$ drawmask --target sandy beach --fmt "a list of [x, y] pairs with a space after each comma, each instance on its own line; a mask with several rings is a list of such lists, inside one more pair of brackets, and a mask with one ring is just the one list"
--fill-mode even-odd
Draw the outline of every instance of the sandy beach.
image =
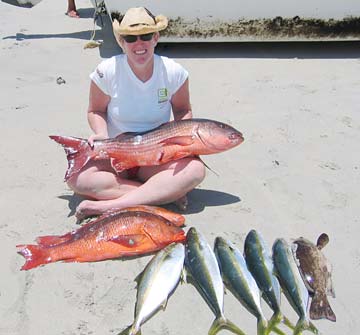
[[[157, 52], [175, 59], [189, 71], [193, 112], [196, 117], [215, 119], [232, 125], [244, 134], [245, 140], [239, 147], [217, 155], [202, 157], [218, 175], [208, 171], [205, 181], [189, 195], [190, 205], [186, 213], [186, 230], [192, 226], [201, 231], [212, 245], [216, 236], [226, 237], [242, 249], [246, 235], [252, 229], [259, 230], [270, 246], [278, 236], [289, 240], [302, 236], [314, 241], [324, 231], [330, 236], [330, 242], [323, 251], [333, 266], [333, 276], [336, 298], [328, 298], [337, 318], [336, 324], [326, 320], [313, 321], [323, 335], [355, 335], [360, 327], [358, 314], [360, 285], [359, 213], [360, 161], [360, 43], [296, 43], [241, 44], [175, 45], [159, 45]], [[104, 17], [104, 27], [97, 26], [96, 39], [104, 39], [104, 44], [98, 49], [83, 49], [93, 30], [93, 8], [89, 0], [77, 0], [81, 19], [71, 19], [65, 15], [66, 2], [45, 0], [32, 8], [20, 8], [0, 1], [0, 85], [1, 181], [0, 204], [1, 265], [0, 286], [0, 334], [9, 335], [93, 335], [116, 334], [132, 322], [136, 293], [134, 279], [153, 256], [93, 263], [54, 263], [28, 271], [19, 271], [25, 260], [16, 253], [16, 244], [33, 243], [38, 235], [62, 234], [77, 228], [74, 211], [81, 200], [62, 182], [67, 164], [63, 149], [47, 137], [52, 134], [88, 137], [90, 132], [86, 117], [90, 73], [101, 60], [120, 52], [111, 33], [108, 17]], [[192, 285], [185, 284], [179, 286], [168, 302], [166, 310], [157, 314], [143, 326], [143, 334], [162, 335], [206, 334], [214, 318], [212, 312]], [[248, 334], [256, 334], [256, 320], [229, 292], [225, 297], [225, 315]], [[295, 323], [298, 317], [283, 296], [283, 312]], [[263, 303], [265, 315], [271, 317], [271, 310]], [[57, 84], [59, 76], [66, 82]]]

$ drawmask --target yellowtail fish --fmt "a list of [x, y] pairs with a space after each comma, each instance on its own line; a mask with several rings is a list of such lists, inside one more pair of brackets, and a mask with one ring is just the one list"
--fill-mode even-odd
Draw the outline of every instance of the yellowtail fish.
[[214, 249], [217, 258], [223, 280], [225, 285], [249, 312], [257, 318], [257, 334], [262, 335], [267, 334], [267, 321], [262, 311], [260, 299], [260, 292], [255, 280], [248, 269], [244, 258], [242, 254], [234, 244], [227, 240], [221, 237], [216, 237]]
[[270, 249], [260, 233], [255, 230], [251, 230], [246, 237], [244, 245], [244, 254], [247, 266], [254, 278], [262, 294], [262, 296], [265, 301], [274, 312], [269, 322], [268, 326], [270, 331], [279, 323], [282, 322], [290, 328], [294, 330], [294, 325], [284, 316], [281, 310], [281, 288], [278, 280], [274, 273], [274, 266]]
[[299, 319], [295, 327], [293, 335], [301, 334], [302, 331], [306, 329], [310, 330], [318, 335], [318, 331], [309, 321], [308, 309], [309, 295], [308, 291], [303, 281], [293, 256], [291, 248], [284, 239], [277, 239], [273, 245], [273, 258], [276, 271], [279, 281], [284, 293], [292, 307], [298, 315]]
[[134, 315], [134, 320], [131, 326], [122, 331], [119, 335], [132, 335], [141, 334], [141, 325], [145, 322], [160, 309], [165, 309], [168, 299], [178, 284], [183, 268], [185, 253], [184, 245], [178, 243], [174, 243], [169, 245], [157, 253], [148, 264], [138, 278], [137, 298]]
[[193, 227], [187, 232], [186, 247], [185, 266], [187, 272], [190, 276], [191, 281], [205, 300], [215, 316], [215, 319], [210, 328], [208, 334], [211, 335], [217, 334], [221, 329], [226, 329], [236, 334], [245, 335], [237, 326], [225, 317], [224, 312], [224, 287], [216, 257], [212, 249], [205, 239], [204, 236]]

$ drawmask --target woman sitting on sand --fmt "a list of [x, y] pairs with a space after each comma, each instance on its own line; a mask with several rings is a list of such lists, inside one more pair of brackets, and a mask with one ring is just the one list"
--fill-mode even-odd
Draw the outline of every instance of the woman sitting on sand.
[[[88, 140], [91, 145], [95, 139], [111, 138], [123, 132], [143, 132], [154, 128], [170, 120], [171, 109], [175, 120], [193, 118], [190, 104], [188, 72], [180, 65], [170, 59], [153, 54], [159, 38], [159, 32], [167, 27], [168, 19], [161, 15], [155, 17], [144, 7], [128, 9], [121, 22], [114, 20], [113, 29], [116, 39], [124, 53], [102, 61], [90, 76], [91, 80], [88, 113], [88, 122], [94, 133]], [[205, 168], [201, 161], [194, 157], [176, 160], [162, 165], [141, 167], [116, 174], [112, 168], [109, 160], [91, 161], [77, 174], [68, 180], [68, 184], [76, 193], [95, 200], [85, 200], [78, 206], [76, 215], [79, 219], [113, 209], [119, 209], [140, 204], [157, 205], [175, 202], [180, 208], [185, 209], [187, 204], [186, 194], [200, 183], [205, 178]]]

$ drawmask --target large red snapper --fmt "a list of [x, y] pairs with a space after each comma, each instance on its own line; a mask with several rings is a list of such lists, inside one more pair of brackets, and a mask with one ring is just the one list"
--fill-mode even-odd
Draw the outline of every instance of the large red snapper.
[[161, 249], [172, 242], [183, 242], [185, 239], [184, 231], [180, 228], [175, 226], [163, 217], [148, 212], [136, 211], [128, 211], [126, 212], [120, 212], [102, 217], [91, 224], [80, 228], [74, 231], [61, 236], [42, 236], [37, 239], [38, 245], [17, 245], [17, 252], [25, 257], [26, 261], [21, 270], [27, 270], [42, 265], [58, 261], [73, 262], [89, 262], [122, 257], [140, 255], [150, 253]]
[[67, 180], [80, 171], [88, 161], [95, 160], [110, 159], [112, 166], [117, 173], [127, 169], [138, 166], [149, 166], [162, 164], [185, 157], [212, 154], [222, 152], [238, 145], [242, 143], [244, 139], [241, 133], [229, 125], [216, 121], [204, 119], [185, 119], [187, 120], [173, 121], [164, 124], [152, 130], [141, 133], [127, 133], [121, 134], [115, 138], [95, 141], [93, 147], [89, 145], [88, 140], [73, 137], [53, 136], [49, 137], [63, 146], [67, 155], [68, 163], [68, 168], [64, 179]]

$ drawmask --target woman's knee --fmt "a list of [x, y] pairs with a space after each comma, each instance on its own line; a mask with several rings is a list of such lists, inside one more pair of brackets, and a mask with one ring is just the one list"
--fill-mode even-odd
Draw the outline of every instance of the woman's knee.
[[91, 177], [90, 179], [87, 175], [89, 174], [80, 172], [80, 173], [73, 176], [68, 180], [67, 179], [67, 184], [75, 193], [88, 196], [93, 196], [93, 189], [91, 181]]
[[190, 159], [187, 165], [187, 172], [190, 177], [195, 185], [196, 186], [201, 183], [204, 179], [206, 175], [206, 169], [204, 165], [201, 161], [202, 160], [197, 159], [193, 158], [195, 159]]

